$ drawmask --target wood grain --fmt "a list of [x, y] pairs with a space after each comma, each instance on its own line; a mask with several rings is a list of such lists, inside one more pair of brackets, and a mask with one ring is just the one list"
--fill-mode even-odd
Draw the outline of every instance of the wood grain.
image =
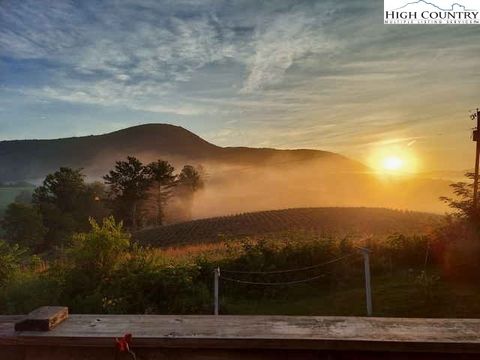
[[[349, 351], [453, 353], [480, 354], [480, 319], [415, 319], [393, 318], [329, 317], [284, 316], [173, 316], [151, 315], [71, 315], [67, 320], [49, 332], [39, 332], [27, 331], [16, 333], [13, 330], [13, 321], [6, 317], [0, 318], [0, 346], [51, 347], [75, 347], [114, 348], [116, 337], [120, 337], [128, 332], [133, 334], [132, 347], [136, 349], [195, 349], [291, 350], [320, 351]], [[8, 324], [12, 326], [8, 331]]]

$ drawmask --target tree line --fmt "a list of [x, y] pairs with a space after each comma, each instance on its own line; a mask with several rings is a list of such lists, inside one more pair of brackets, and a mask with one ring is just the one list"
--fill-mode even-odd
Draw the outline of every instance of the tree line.
[[67, 243], [74, 233], [88, 231], [90, 227], [89, 218], [101, 222], [105, 217], [113, 216], [117, 221], [121, 221], [128, 230], [133, 231], [150, 226], [163, 226], [168, 216], [177, 221], [191, 219], [191, 210], [195, 193], [204, 187], [204, 172], [202, 166], [185, 165], [178, 174], [168, 161], [160, 160], [145, 164], [131, 155], [126, 160], [117, 161], [113, 169], [104, 176], [102, 181], [87, 182], [86, 177], [82, 170], [63, 167], [46, 177], [41, 185], [37, 187], [29, 197], [22, 193], [6, 210], [1, 224], [4, 232], [4, 236], [8, 241], [30, 248], [36, 252], [40, 252], [63, 246]]

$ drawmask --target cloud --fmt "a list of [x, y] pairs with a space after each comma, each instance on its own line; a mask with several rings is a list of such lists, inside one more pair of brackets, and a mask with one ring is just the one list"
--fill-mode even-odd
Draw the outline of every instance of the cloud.
[[[234, 57], [234, 47], [231, 42], [232, 33], [228, 28], [220, 26], [214, 15], [204, 12], [192, 17], [183, 18], [172, 12], [163, 12], [161, 3], [145, 2], [150, 8], [136, 6], [142, 3], [105, 1], [102, 8], [96, 8], [94, 2], [85, 2], [85, 7], [76, 8], [73, 2], [50, 2], [46, 4], [28, 0], [17, 6], [13, 1], [0, 5], [0, 55], [21, 59], [49, 61], [55, 68], [48, 84], [29, 92], [35, 95], [65, 101], [111, 105], [122, 105], [138, 109], [138, 99], [142, 97], [148, 111], [162, 109], [172, 112], [174, 107], [160, 104], [159, 97], [166, 94], [164, 89], [189, 80], [194, 72], [208, 64]], [[180, 110], [184, 114], [197, 112]]]
[[[40, 122], [57, 136], [69, 135], [70, 126], [60, 126], [61, 114], [69, 119], [78, 133], [96, 133], [95, 123], [102, 123], [102, 130], [143, 120], [175, 122], [193, 126], [198, 133], [223, 145], [236, 145], [321, 148], [361, 156], [361, 150], [374, 142], [395, 139], [415, 139], [430, 133], [445, 133], [455, 141], [467, 130], [456, 124], [459, 114], [476, 106], [480, 74], [477, 70], [479, 48], [477, 27], [468, 26], [399, 26], [384, 26], [379, 1], [241, 0], [236, 1], [216, 0], [108, 0], [102, 1], [38, 0], [0, 0], [0, 124], [23, 123], [16, 128], [11, 124], [9, 137], [32, 136], [32, 129]], [[415, 143], [415, 147], [427, 147], [431, 153], [448, 147], [440, 141], [429, 137]], [[465, 157], [453, 152], [458, 163], [462, 164]], [[99, 117], [86, 125], [84, 118]], [[113, 118], [125, 113], [120, 122]], [[47, 118], [38, 120], [39, 111]]]
[[257, 28], [254, 40], [255, 53], [247, 60], [248, 68], [248, 76], [243, 84], [242, 92], [247, 93], [263, 88], [263, 87], [281, 82], [286, 71], [298, 60], [309, 55], [317, 55], [328, 50], [331, 50], [331, 46], [322, 35], [322, 31], [320, 27], [321, 19], [315, 15], [309, 15], [303, 10], [281, 14], [272, 14], [268, 19], [262, 19], [263, 23]]

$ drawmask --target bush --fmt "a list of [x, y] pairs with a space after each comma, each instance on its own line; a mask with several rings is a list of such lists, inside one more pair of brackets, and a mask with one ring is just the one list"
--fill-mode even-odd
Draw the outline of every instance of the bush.
[[445, 277], [459, 281], [478, 281], [480, 268], [480, 232], [478, 226], [470, 221], [456, 218], [450, 218], [445, 224], [434, 233], [435, 239], [435, 254]]
[[103, 297], [101, 290], [111, 279], [112, 275], [122, 264], [123, 260], [127, 257], [130, 246], [130, 235], [123, 230], [121, 223], [117, 224], [113, 217], [105, 218], [101, 226], [92, 219], [90, 221], [92, 229], [89, 233], [80, 233], [73, 236], [71, 246], [67, 248], [65, 261], [51, 271], [65, 271], [65, 286], [63, 298], [73, 306], [78, 312], [102, 312]]
[[45, 235], [47, 231], [43, 224], [43, 218], [39, 211], [31, 205], [18, 203], [12, 203], [7, 208], [2, 222], [2, 226], [5, 231], [5, 235], [9, 242], [33, 249], [38, 249], [43, 244]]

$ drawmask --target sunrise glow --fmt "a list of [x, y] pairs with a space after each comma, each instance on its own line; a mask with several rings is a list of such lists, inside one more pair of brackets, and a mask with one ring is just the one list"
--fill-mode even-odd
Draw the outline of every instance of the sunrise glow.
[[412, 147], [399, 144], [392, 145], [390, 144], [381, 144], [372, 149], [368, 161], [369, 166], [379, 175], [410, 175], [418, 172], [419, 162], [419, 157]]
[[402, 169], [404, 165], [404, 161], [402, 158], [395, 156], [389, 156], [384, 159], [382, 164], [384, 169], [386, 170], [393, 171], [398, 171]]

